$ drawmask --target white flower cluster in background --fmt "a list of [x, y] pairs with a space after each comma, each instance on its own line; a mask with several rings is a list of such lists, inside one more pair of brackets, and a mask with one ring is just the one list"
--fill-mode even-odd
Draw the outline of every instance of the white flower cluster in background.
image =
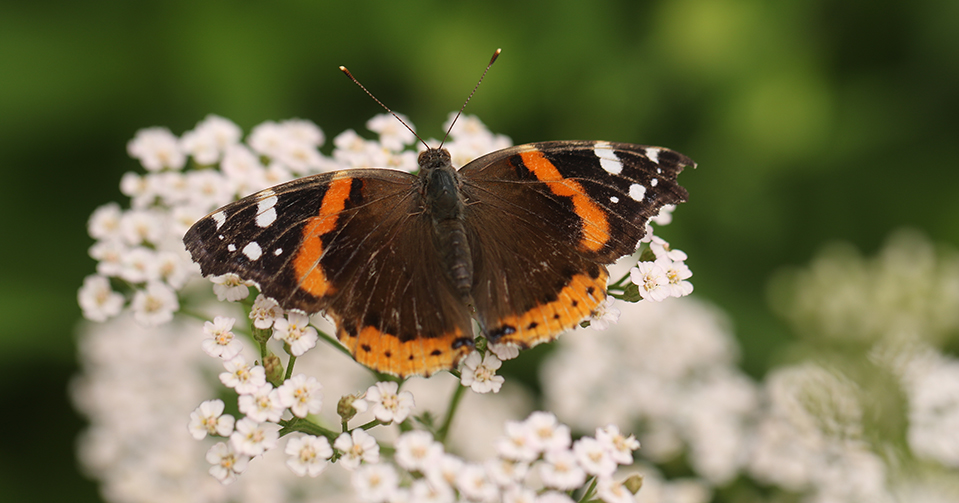
[[[538, 412], [521, 421], [533, 408], [530, 392], [496, 374], [504, 361], [518, 356], [516, 347], [494, 346], [465, 358], [458, 379], [446, 374], [403, 382], [375, 381], [372, 374], [332, 345], [319, 342], [332, 330], [324, 318], [286, 311], [264, 295], [251, 296], [253, 285], [232, 273], [203, 281], [180, 240], [187, 229], [198, 219], [228, 202], [298, 176], [362, 166], [417, 169], [413, 135], [389, 114], [371, 118], [366, 127], [379, 135], [371, 141], [350, 130], [336, 136], [329, 157], [318, 150], [326, 138], [315, 124], [300, 120], [261, 123], [245, 138], [233, 122], [212, 115], [178, 138], [165, 128], [142, 129], [128, 145], [128, 152], [142, 164], [146, 173], [128, 173], [121, 179], [121, 191], [130, 198], [130, 209], [113, 202], [96, 209], [88, 223], [97, 273], [86, 278], [77, 296], [87, 322], [80, 337], [82, 372], [72, 384], [73, 399], [92, 424], [79, 443], [81, 462], [90, 475], [101, 482], [105, 499], [117, 502], [164, 501], [514, 501], [569, 501], [573, 492], [608, 502], [633, 501], [642, 479], [647, 493], [682, 503], [706, 502], [710, 490], [696, 479], [668, 482], [649, 466], [641, 479], [616, 468], [631, 465], [639, 442], [605, 421], [582, 426], [596, 435], [577, 438], [550, 413]], [[634, 274], [641, 298], [658, 301], [691, 293], [684, 254], [652, 234], [651, 226], [645, 239], [655, 256], [654, 269]], [[456, 166], [511, 144], [508, 138], [490, 133], [477, 118], [460, 116], [446, 144]], [[614, 325], [620, 312], [610, 297], [591, 321], [595, 329]], [[670, 207], [657, 218], [659, 224], [668, 224]]]
[[847, 245], [832, 245], [819, 254], [807, 268], [782, 272], [772, 284], [774, 307], [789, 319], [800, 336], [800, 352], [814, 358], [774, 369], [766, 380], [763, 396], [766, 405], [757, 427], [748, 470], [758, 480], [808, 495], [809, 501], [941, 502], [959, 501], [959, 359], [942, 350], [959, 339], [959, 253], [946, 249], [937, 250], [927, 238], [913, 231], [896, 231], [875, 257], [866, 258]]
[[624, 312], [618, 324], [599, 335], [585, 333], [569, 334], [558, 341], [556, 350], [541, 368], [541, 377], [547, 408], [577, 429], [587, 429], [598, 422], [625, 425], [646, 425], [638, 433], [643, 446], [642, 454], [652, 461], [666, 462], [686, 452], [694, 471], [715, 484], [721, 485], [733, 479], [745, 462], [751, 422], [759, 403], [756, 385], [735, 366], [738, 354], [736, 343], [723, 316], [708, 306], [689, 298], [668, 300], [661, 303], [639, 303]]
[[933, 345], [939, 345], [959, 331], [959, 255], [955, 250], [939, 250], [924, 236], [914, 231], [901, 230], [892, 234], [883, 248], [875, 257], [865, 258], [848, 244], [835, 244], [824, 248], [807, 268], [787, 270], [780, 274], [773, 283], [773, 306], [792, 322], [806, 337], [868, 344], [890, 338], [919, 338]]

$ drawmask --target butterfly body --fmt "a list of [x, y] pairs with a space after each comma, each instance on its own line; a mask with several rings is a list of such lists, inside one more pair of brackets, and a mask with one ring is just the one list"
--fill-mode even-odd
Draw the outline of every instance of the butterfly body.
[[456, 171], [446, 150], [430, 149], [421, 153], [419, 175], [384, 169], [355, 169], [309, 176], [267, 189], [230, 204], [197, 221], [183, 240], [205, 276], [232, 273], [255, 282], [263, 293], [287, 309], [326, 313], [336, 324], [338, 339], [367, 367], [400, 376], [425, 375], [455, 367], [473, 348], [473, 318], [489, 342], [527, 348], [553, 339], [591, 315], [606, 300], [607, 264], [635, 251], [648, 222], [664, 205], [685, 202], [687, 192], [675, 182], [680, 170], [696, 164], [683, 155], [664, 148], [598, 141], [561, 141], [521, 145], [486, 154]]

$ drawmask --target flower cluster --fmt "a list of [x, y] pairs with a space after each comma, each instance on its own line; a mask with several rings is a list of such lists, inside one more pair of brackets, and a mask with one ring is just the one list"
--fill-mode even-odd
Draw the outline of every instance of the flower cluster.
[[548, 409], [577, 429], [586, 429], [596, 422], [624, 425], [645, 425], [638, 433], [648, 459], [658, 462], [673, 461], [684, 454], [696, 472], [715, 484], [721, 485], [735, 478], [745, 462], [752, 417], [759, 403], [757, 386], [736, 367], [737, 347], [724, 316], [695, 299], [670, 299], [661, 303], [639, 303], [625, 312], [618, 324], [598, 337], [581, 334], [561, 338], [553, 355], [541, 368], [541, 380]]
[[937, 250], [924, 236], [912, 231], [897, 231], [875, 258], [864, 258], [848, 245], [827, 246], [808, 267], [782, 272], [773, 282], [774, 307], [791, 321], [800, 337], [801, 352], [818, 356], [772, 370], [763, 388], [764, 407], [760, 412], [747, 471], [757, 480], [809, 495], [812, 501], [956, 501], [959, 497], [956, 473], [959, 463], [959, 360], [942, 350], [956, 341], [959, 323], [955, 306], [959, 300], [959, 255], [950, 250]]
[[482, 462], [468, 462], [445, 451], [444, 446], [426, 431], [413, 431], [402, 434], [396, 442], [395, 465], [383, 463], [365, 465], [353, 473], [352, 482], [361, 500], [371, 503], [402, 501], [545, 502], [572, 502], [570, 494], [584, 491], [608, 503], [631, 502], [639, 485], [630, 488], [614, 476], [618, 465], [632, 465], [634, 451], [640, 446], [633, 436], [625, 436], [614, 426], [597, 429], [595, 437], [584, 437], [572, 442], [569, 428], [561, 424], [551, 413], [535, 412], [524, 421], [511, 421], [506, 424], [506, 435], [495, 441], [497, 455]]

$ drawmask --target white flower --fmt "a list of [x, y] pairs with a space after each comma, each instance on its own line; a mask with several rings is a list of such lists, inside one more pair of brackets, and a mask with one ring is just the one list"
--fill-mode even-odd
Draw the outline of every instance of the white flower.
[[325, 163], [316, 148], [324, 142], [323, 133], [316, 125], [308, 121], [300, 120], [291, 120], [278, 124], [271, 121], [265, 122], [255, 127], [248, 138], [249, 145], [256, 151], [284, 164], [294, 172], [302, 174], [319, 168]]
[[387, 502], [398, 488], [399, 478], [392, 465], [384, 464], [368, 464], [360, 467], [352, 473], [352, 484], [361, 500], [372, 503]]
[[[365, 123], [368, 130], [379, 133], [379, 143], [389, 150], [398, 152], [404, 149], [406, 145], [412, 144], [416, 139], [415, 135], [403, 125], [403, 124], [390, 114], [378, 114]], [[396, 114], [405, 122], [412, 127], [411, 123], [407, 117], [401, 114]]]
[[656, 263], [662, 267], [668, 281], [666, 288], [670, 296], [675, 297], [682, 297], [690, 294], [693, 290], [693, 286], [690, 282], [686, 280], [692, 276], [692, 272], [684, 262], [676, 260], [671, 260], [668, 256], [657, 259]]
[[608, 450], [605, 444], [591, 437], [582, 437], [573, 444], [573, 451], [580, 466], [588, 473], [595, 476], [603, 476], [607, 477], [612, 476], [616, 469], [617, 464]]
[[634, 494], [629, 491], [622, 483], [615, 480], [611, 477], [599, 477], [597, 484], [597, 496], [606, 503], [635, 503], [636, 500]]
[[191, 187], [187, 180], [187, 175], [182, 172], [176, 171], [166, 171], [159, 173], [151, 174], [147, 175], [147, 182], [149, 185], [149, 191], [159, 197], [163, 204], [170, 206], [177, 206], [189, 202], [191, 198]]
[[303, 119], [289, 119], [282, 122], [281, 125], [287, 135], [294, 140], [316, 147], [322, 146], [325, 141], [325, 136], [321, 129], [316, 124], [311, 121]]
[[499, 344], [492, 344], [488, 345], [488, 350], [494, 354], [499, 360], [504, 361], [513, 359], [518, 357], [520, 351], [517, 345], [501, 343]]
[[395, 444], [395, 458], [398, 465], [409, 471], [416, 471], [425, 472], [427, 468], [437, 461], [443, 455], [443, 448], [442, 444], [435, 442], [431, 434], [420, 429], [402, 434]]
[[539, 495], [536, 500], [536, 503], [574, 503], [574, 500], [567, 495], [568, 494], [552, 491], [548, 491]]
[[78, 292], [78, 302], [83, 312], [84, 317], [92, 321], [102, 322], [119, 314], [123, 308], [125, 300], [124, 296], [112, 290], [109, 280], [105, 276], [91, 275], [85, 278], [82, 286]]
[[554, 450], [546, 452], [544, 456], [545, 463], [539, 465], [540, 476], [544, 484], [548, 487], [565, 491], [575, 489], [582, 486], [586, 479], [586, 472], [581, 468], [577, 462], [577, 457], [573, 452], [564, 449], [562, 450]]
[[532, 488], [517, 484], [504, 488], [503, 495], [503, 503], [536, 503], [537, 499], [536, 493]]
[[308, 435], [304, 435], [289, 439], [284, 452], [291, 456], [286, 462], [293, 472], [302, 477], [307, 474], [311, 477], [315, 477], [321, 473], [327, 465], [327, 460], [334, 454], [327, 438]]
[[250, 194], [268, 186], [265, 170], [258, 157], [248, 148], [241, 144], [228, 146], [223, 155], [223, 159], [220, 164], [220, 170], [230, 181], [235, 188], [238, 195], [243, 196]]
[[287, 314], [287, 318], [282, 318], [274, 320], [274, 328], [273, 337], [290, 345], [290, 353], [294, 356], [301, 356], [307, 351], [315, 346], [318, 339], [317, 331], [313, 327], [309, 326], [310, 320], [308, 316], [299, 312], [291, 312]]
[[638, 265], [630, 270], [630, 275], [631, 281], [639, 287], [639, 292], [644, 300], [661, 301], [670, 296], [670, 291], [666, 287], [669, 283], [665, 270], [658, 264], [654, 262], [640, 262]]
[[195, 204], [205, 207], [219, 207], [233, 200], [236, 191], [230, 180], [219, 171], [209, 170], [189, 171], [186, 176], [186, 186], [189, 190], [189, 199]]
[[233, 273], [226, 273], [228, 274], [217, 276], [213, 276], [209, 279], [214, 283], [213, 291], [217, 296], [218, 300], [234, 302], [246, 298], [249, 294], [249, 282], [243, 280], [237, 275]]
[[263, 295], [259, 294], [255, 300], [248, 318], [253, 319], [253, 324], [256, 328], [264, 330], [273, 326], [275, 320], [283, 316], [284, 312], [274, 300]]
[[257, 456], [274, 447], [279, 439], [279, 426], [275, 424], [266, 422], [260, 423], [250, 418], [243, 418], [236, 422], [234, 432], [230, 437], [231, 444], [236, 451], [251, 456]]
[[456, 483], [456, 480], [464, 464], [463, 460], [450, 454], [444, 453], [435, 462], [426, 467], [425, 476], [434, 487], [445, 486], [453, 487]]
[[379, 446], [373, 437], [361, 429], [356, 429], [349, 433], [342, 433], [336, 440], [333, 446], [344, 455], [337, 460], [346, 470], [353, 470], [360, 466], [360, 462], [369, 463], [377, 463], [379, 460]]
[[571, 441], [570, 430], [568, 426], [559, 423], [555, 415], [548, 412], [537, 411], [532, 413], [523, 424], [530, 434], [529, 438], [531, 446], [536, 450], [542, 452], [546, 452], [554, 450], [564, 450], [569, 448]]
[[491, 391], [494, 393], [498, 393], [505, 379], [501, 376], [495, 375], [495, 371], [501, 366], [501, 362], [496, 356], [487, 352], [484, 359], [477, 350], [468, 355], [463, 364], [461, 371], [461, 382], [463, 386], [469, 386], [475, 393], [487, 393]]
[[440, 485], [435, 485], [427, 480], [421, 479], [417, 479], [412, 482], [409, 493], [410, 501], [414, 503], [453, 503], [455, 500], [455, 495], [452, 488], [448, 485], [444, 484]]
[[101, 206], [94, 211], [88, 221], [88, 234], [96, 240], [114, 239], [118, 239], [120, 234], [120, 223], [123, 213], [118, 203], [112, 202]]
[[190, 414], [190, 421], [188, 427], [191, 434], [196, 440], [200, 440], [209, 435], [229, 436], [233, 431], [235, 421], [234, 417], [228, 414], [223, 416], [224, 404], [222, 400], [216, 399], [202, 402], [199, 407]]
[[120, 259], [121, 268], [119, 272], [119, 277], [124, 280], [130, 283], [142, 283], [159, 279], [159, 272], [156, 252], [151, 249], [139, 246], [125, 250]]
[[157, 326], [172, 320], [174, 312], [179, 309], [179, 303], [175, 292], [168, 286], [160, 282], [149, 282], [145, 289], [136, 291], [131, 303], [136, 321], [145, 326]]
[[247, 138], [247, 142], [254, 151], [265, 156], [274, 157], [282, 147], [282, 143], [286, 141], [286, 133], [282, 127], [277, 123], [273, 121], [266, 121], [254, 127], [251, 131]]
[[604, 302], [598, 306], [591, 319], [589, 327], [601, 331], [605, 330], [618, 321], [621, 314], [620, 310], [614, 306], [616, 299], [611, 296], [607, 296]]
[[120, 276], [124, 270], [124, 265], [123, 260], [128, 250], [127, 246], [118, 240], [108, 240], [95, 243], [89, 250], [89, 255], [94, 259], [98, 261], [96, 268], [97, 272], [104, 276]]
[[204, 324], [204, 331], [209, 337], [204, 339], [201, 344], [202, 348], [209, 356], [226, 360], [230, 360], [237, 356], [243, 349], [243, 345], [241, 341], [237, 339], [235, 335], [231, 330], [235, 322], [235, 318], [220, 316], [216, 316], [213, 322], [207, 321]]
[[624, 465], [632, 464], [633, 460], [633, 451], [639, 449], [640, 444], [633, 435], [626, 436], [621, 433], [618, 426], [611, 424], [603, 428], [596, 428], [596, 440], [600, 442], [616, 463]]
[[308, 377], [303, 374], [299, 374], [287, 380], [277, 389], [277, 395], [280, 403], [285, 407], [289, 407], [295, 416], [303, 418], [310, 414], [314, 414], [319, 413], [322, 405], [321, 391], [322, 386], [315, 377]]
[[170, 251], [161, 251], [156, 254], [154, 261], [154, 269], [159, 278], [175, 289], [181, 289], [195, 271], [190, 263], [186, 263], [180, 254]]
[[257, 422], [279, 422], [286, 407], [280, 400], [276, 389], [271, 384], [266, 383], [249, 394], [243, 394], [238, 397], [238, 409], [249, 418]]
[[501, 487], [506, 487], [523, 481], [528, 471], [529, 467], [528, 463], [496, 457], [486, 461], [484, 465], [488, 475], [495, 483]]
[[473, 501], [484, 502], [495, 502], [499, 497], [499, 492], [498, 488], [490, 479], [487, 474], [485, 469], [480, 465], [472, 464], [466, 464], [460, 471], [456, 479], [456, 487], [460, 490], [461, 494]]
[[517, 421], [508, 421], [505, 426], [506, 432], [506, 436], [501, 438], [496, 441], [496, 449], [499, 455], [507, 459], [527, 462], [531, 462], [537, 458], [539, 454], [537, 447], [539, 442], [534, 441], [532, 433], [525, 423]]
[[672, 220], [672, 212], [676, 209], [676, 205], [672, 204], [662, 206], [658, 215], [650, 219], [650, 222], [660, 226], [664, 226], [670, 224]]
[[135, 246], [144, 243], [156, 244], [161, 240], [164, 234], [164, 223], [162, 218], [156, 211], [143, 209], [135, 209], [125, 212], [120, 219], [119, 226], [119, 234], [127, 244]]
[[227, 371], [219, 374], [220, 381], [227, 387], [236, 389], [235, 390], [239, 395], [255, 393], [256, 390], [266, 384], [265, 370], [262, 366], [258, 365], [252, 367], [248, 364], [243, 356], [239, 355], [228, 361], [224, 362], [224, 366]]
[[223, 442], [219, 442], [210, 448], [206, 455], [206, 460], [213, 465], [208, 472], [225, 485], [232, 483], [236, 480], [236, 476], [244, 471], [248, 465], [250, 457], [241, 453], [237, 453], [231, 446]]
[[215, 164], [219, 159], [221, 154], [231, 145], [238, 143], [242, 135], [241, 129], [233, 122], [222, 117], [210, 114], [193, 129], [183, 134], [180, 140], [181, 149], [192, 156], [197, 163], [203, 165]]
[[373, 405], [372, 411], [376, 419], [384, 423], [388, 423], [393, 421], [400, 423], [404, 421], [410, 413], [415, 405], [412, 393], [405, 391], [398, 393], [398, 384], [395, 382], [379, 382], [369, 388], [364, 399]]
[[142, 176], [134, 172], [127, 172], [121, 177], [120, 186], [121, 192], [131, 198], [130, 204], [131, 208], [138, 209], [146, 208], [155, 203], [158, 194], [155, 191], [155, 183], [152, 176]]
[[158, 171], [165, 168], [178, 169], [183, 167], [187, 158], [180, 149], [177, 138], [166, 128], [155, 127], [139, 130], [131, 141], [127, 145], [128, 154], [132, 157], [138, 159], [148, 171]]
[[390, 156], [390, 152], [377, 142], [368, 141], [360, 136], [353, 130], [347, 130], [333, 138], [334, 147], [333, 156], [335, 160], [349, 167], [378, 166], [387, 166]]

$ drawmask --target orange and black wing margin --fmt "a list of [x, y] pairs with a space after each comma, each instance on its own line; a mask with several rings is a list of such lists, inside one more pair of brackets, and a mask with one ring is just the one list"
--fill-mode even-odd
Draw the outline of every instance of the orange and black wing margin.
[[323, 311], [336, 323], [338, 339], [351, 351], [357, 361], [377, 371], [399, 376], [426, 375], [454, 367], [473, 349], [471, 315], [447, 285], [433, 244], [429, 218], [423, 213], [415, 175], [393, 170], [361, 169], [309, 176], [259, 192], [215, 211], [197, 222], [186, 234], [184, 242], [205, 276], [232, 273], [256, 283], [263, 294], [277, 301], [281, 307], [312, 313]]
[[471, 239], [475, 275], [472, 295], [483, 332], [491, 342], [509, 344], [524, 348], [550, 341], [591, 315], [605, 299], [608, 274], [605, 266], [636, 250], [648, 220], [657, 215], [663, 206], [686, 201], [687, 193], [675, 180], [685, 166], [696, 166], [693, 161], [679, 153], [663, 148], [621, 143], [586, 141], [564, 141], [521, 145], [476, 159], [460, 170], [466, 202], [466, 221]]

